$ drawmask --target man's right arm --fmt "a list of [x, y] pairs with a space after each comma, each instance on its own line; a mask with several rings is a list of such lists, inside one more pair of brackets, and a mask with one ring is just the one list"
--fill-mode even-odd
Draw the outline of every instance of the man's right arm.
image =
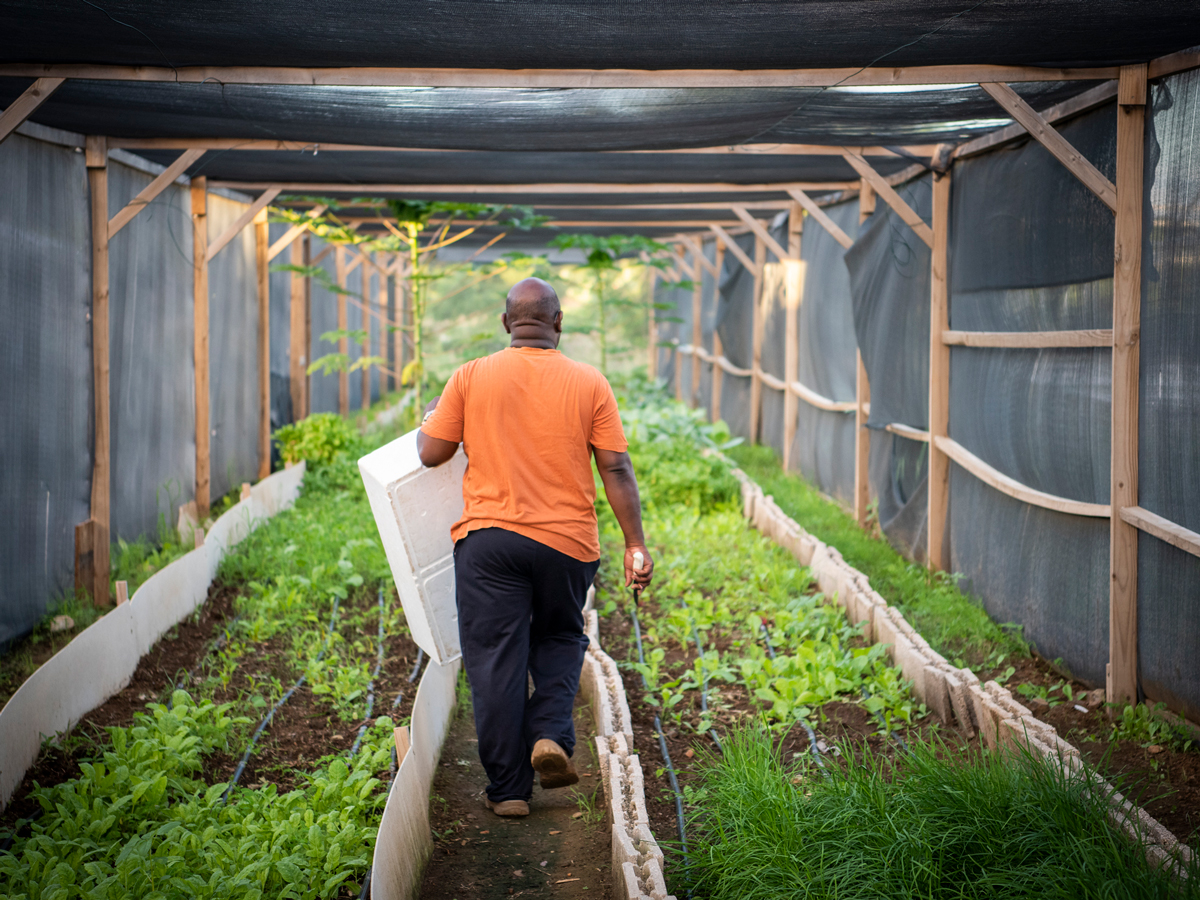
[[[419, 456], [423, 465], [427, 467], [436, 467], [448, 462], [455, 454], [459, 446], [458, 442], [449, 441], [427, 435], [423, 430], [419, 430], [417, 436], [417, 447]], [[440, 397], [435, 397], [427, 406], [425, 411], [427, 420], [429, 415], [438, 405]]]
[[[633, 584], [643, 588], [649, 585], [653, 574], [654, 563], [646, 546], [642, 527], [640, 501], [636, 479], [631, 460], [627, 452], [617, 452], [593, 447], [597, 467], [603, 483], [608, 502], [623, 532], [626, 547], [624, 557], [625, 581], [626, 586]], [[634, 557], [636, 553], [642, 554], [643, 562], [641, 569], [634, 569]]]

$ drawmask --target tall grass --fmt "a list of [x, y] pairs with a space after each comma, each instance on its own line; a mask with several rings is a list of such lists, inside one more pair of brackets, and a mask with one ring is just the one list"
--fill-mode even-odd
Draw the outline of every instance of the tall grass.
[[696, 896], [715, 900], [763, 900], [781, 898], [923, 898], [929, 900], [968, 898], [1200, 898], [1200, 866], [1185, 883], [1147, 863], [1141, 850], [1107, 825], [1103, 799], [1090, 788], [1086, 775], [1068, 773], [1054, 763], [1028, 754], [975, 753], [951, 758], [934, 745], [916, 744], [911, 754], [892, 763], [867, 753], [857, 762], [817, 772], [806, 758], [793, 766], [782, 761], [765, 729], [753, 728], [727, 736], [724, 757], [709, 761], [703, 789], [694, 796], [690, 868]]
[[872, 585], [890, 604], [898, 606], [916, 630], [939, 652], [959, 664], [988, 667], [998, 666], [1006, 655], [1028, 656], [1028, 649], [1019, 636], [994, 623], [980, 605], [963, 594], [948, 575], [930, 572], [924, 566], [908, 561], [886, 542], [865, 532], [850, 515], [799, 476], [784, 473], [772, 448], [742, 445], [726, 452], [747, 472], [778, 505], [818, 539], [837, 548], [848, 563], [867, 575]]

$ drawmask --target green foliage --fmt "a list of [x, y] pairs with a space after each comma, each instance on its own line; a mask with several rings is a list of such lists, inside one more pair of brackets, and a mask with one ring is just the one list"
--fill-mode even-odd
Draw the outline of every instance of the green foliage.
[[944, 573], [932, 573], [923, 566], [907, 561], [885, 541], [864, 532], [850, 515], [798, 476], [783, 473], [772, 448], [743, 446], [729, 450], [729, 455], [785, 511], [821, 541], [838, 547], [846, 562], [868, 576], [872, 585], [889, 603], [898, 607], [917, 631], [938, 651], [957, 664], [980, 669], [996, 666], [1005, 655], [1026, 656], [1030, 653], [1017, 628], [1003, 628], [992, 621], [980, 605], [963, 594], [956, 585], [954, 578]]
[[1085, 769], [1070, 769], [1029, 753], [998, 754], [975, 751], [950, 759], [939, 745], [916, 744], [910, 754], [890, 762], [873, 756], [866, 747], [842, 747], [847, 762], [817, 772], [807, 755], [794, 764], [784, 764], [768, 732], [754, 728], [726, 736], [724, 757], [708, 759], [702, 790], [691, 792], [690, 870], [696, 895], [716, 900], [776, 900], [780, 898], [918, 898], [922, 900], [1034, 898], [1200, 898], [1200, 866], [1193, 864], [1191, 882], [1174, 882], [1171, 875], [1147, 862], [1145, 851], [1107, 825], [1107, 804]]
[[1165, 704], [1159, 703], [1152, 706], [1148, 704], [1126, 705], [1113, 723], [1112, 738], [1136, 743], [1144, 747], [1157, 745], [1181, 752], [1190, 751], [1196, 744], [1195, 734], [1181, 721], [1167, 717]]
[[294, 463], [303, 460], [319, 467], [360, 452], [362, 448], [361, 437], [348, 421], [333, 413], [319, 413], [280, 428], [273, 435], [279, 445], [281, 456], [285, 461]]

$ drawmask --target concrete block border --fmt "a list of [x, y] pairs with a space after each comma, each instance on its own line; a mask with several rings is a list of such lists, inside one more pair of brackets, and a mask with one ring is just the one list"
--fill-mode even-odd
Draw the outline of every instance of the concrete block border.
[[581, 675], [581, 690], [591, 704], [596, 728], [596, 749], [611, 826], [613, 892], [617, 900], [676, 900], [667, 891], [663, 870], [663, 854], [650, 829], [645, 800], [644, 779], [639, 757], [634, 748], [631, 719], [623, 683], [615, 661], [601, 649], [593, 587], [585, 606], [585, 630], [590, 639]]
[[[866, 640], [887, 644], [889, 655], [912, 685], [913, 693], [942, 721], [971, 738], [977, 731], [989, 749], [1023, 747], [1043, 755], [1072, 770], [1086, 766], [1077, 749], [1060, 737], [1053, 726], [1038, 720], [1006, 688], [993, 681], [982, 684], [970, 669], [955, 667], [934, 651], [897, 610], [871, 588], [867, 577], [845, 562], [838, 550], [816, 539], [786, 514], [743, 472], [734, 466], [733, 473], [741, 485], [743, 513], [753, 526], [793, 554], [801, 566], [807, 566], [825, 597], [843, 607], [850, 622], [863, 624]], [[1145, 838], [1148, 856], [1153, 863], [1178, 868], [1191, 862], [1192, 851], [1144, 810], [1131, 803], [1096, 773], [1091, 774], [1097, 788], [1109, 801], [1111, 823], [1132, 839]]]
[[236, 545], [264, 521], [295, 503], [307, 467], [302, 463], [268, 476], [250, 489], [249, 495], [221, 515], [206, 534], [202, 545], [169, 564], [145, 581], [127, 602], [106, 613], [35, 671], [20, 687], [0, 712], [0, 810], [6, 805], [37, 758], [44, 739], [69, 731], [82, 717], [127, 686], [142, 657], [168, 630], [191, 614], [205, 599], [226, 550]]

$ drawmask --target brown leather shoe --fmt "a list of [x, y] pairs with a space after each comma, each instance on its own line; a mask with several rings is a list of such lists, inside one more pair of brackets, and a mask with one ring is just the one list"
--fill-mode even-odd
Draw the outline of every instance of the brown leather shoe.
[[496, 815], [504, 817], [520, 817], [529, 815], [530, 810], [527, 802], [517, 799], [513, 799], [497, 802], [485, 798], [485, 803], [488, 809], [492, 810]]
[[539, 739], [534, 746], [531, 757], [532, 766], [539, 775], [541, 787], [545, 789], [560, 788], [575, 784], [580, 780], [573, 763], [562, 748], [555, 742], [549, 739]]

